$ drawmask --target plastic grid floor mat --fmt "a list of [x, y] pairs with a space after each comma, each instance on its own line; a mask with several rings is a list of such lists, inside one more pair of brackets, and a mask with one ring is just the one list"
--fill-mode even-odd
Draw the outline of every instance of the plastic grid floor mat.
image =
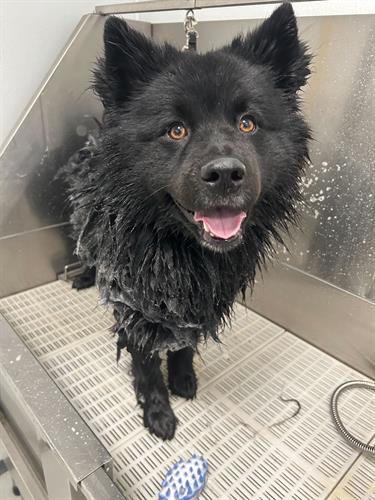
[[[361, 455], [338, 484], [329, 497], [329, 500], [375, 500], [375, 457]], [[375, 438], [371, 444], [375, 446]]]
[[[66, 283], [59, 281], [0, 300], [0, 311], [38, 358], [84, 419], [111, 453], [114, 461], [115, 479], [128, 498], [150, 500], [155, 498], [166, 470], [180, 456], [187, 458], [194, 452], [203, 453], [209, 463], [209, 479], [201, 498], [205, 500], [295, 499], [374, 500], [374, 461], [359, 455], [341, 439], [331, 422], [328, 400], [335, 387], [345, 380], [363, 378], [358, 373], [240, 305], [236, 306], [232, 328], [223, 335], [221, 345], [211, 343], [201, 349], [202, 357], [197, 357], [196, 365], [199, 381], [198, 398], [192, 402], [172, 397], [172, 405], [180, 422], [174, 440], [164, 444], [143, 429], [129, 374], [129, 357], [124, 355], [117, 366], [115, 359], [115, 340], [109, 330], [113, 320], [110, 312], [97, 305], [97, 290], [91, 289], [77, 293]], [[366, 441], [373, 437], [374, 430], [370, 424], [375, 421], [375, 407], [372, 392], [356, 390], [344, 394], [340, 400], [342, 417], [357, 436]], [[297, 416], [278, 426], [271, 426], [294, 412], [297, 403], [281, 401], [280, 396], [295, 398], [301, 403], [301, 411]]]
[[109, 328], [114, 321], [104, 308], [97, 305], [99, 295], [94, 287], [80, 292], [78, 297], [66, 282], [57, 281], [14, 295], [0, 299], [0, 311], [8, 322], [18, 333], [29, 348], [38, 358], [51, 352], [56, 352], [65, 347], [69, 348], [79, 340], [86, 340], [88, 336], [99, 331]]
[[[170, 443], [161, 443], [145, 433], [115, 449], [113, 453], [118, 481], [132, 498], [143, 499], [153, 498], [165, 471], [161, 463], [171, 464], [179, 455], [187, 457], [194, 452], [203, 453], [210, 465], [210, 477], [202, 499], [311, 499], [326, 498], [337, 482], [348, 470], [358, 454], [340, 439], [331, 422], [328, 408], [330, 394], [334, 385], [350, 378], [358, 378], [358, 374], [286, 332], [226, 373], [221, 377], [201, 390], [195, 403], [178, 407], [176, 413], [181, 422], [176, 438]], [[368, 393], [359, 392], [346, 399], [342, 411], [343, 418], [349, 421], [358, 436], [367, 441], [372, 435], [370, 424], [375, 418], [375, 412]], [[294, 411], [294, 404], [286, 404], [278, 399], [281, 394], [288, 398], [297, 398], [303, 408], [298, 416], [278, 427], [268, 427]]]

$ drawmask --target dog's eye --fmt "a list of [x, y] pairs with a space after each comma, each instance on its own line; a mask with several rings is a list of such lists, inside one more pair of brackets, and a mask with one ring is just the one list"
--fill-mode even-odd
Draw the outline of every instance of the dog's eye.
[[168, 130], [168, 134], [171, 139], [178, 141], [186, 137], [188, 133], [187, 128], [181, 123], [174, 123]]
[[239, 128], [242, 132], [251, 134], [255, 133], [257, 127], [253, 119], [250, 115], [245, 115], [241, 117], [239, 125]]

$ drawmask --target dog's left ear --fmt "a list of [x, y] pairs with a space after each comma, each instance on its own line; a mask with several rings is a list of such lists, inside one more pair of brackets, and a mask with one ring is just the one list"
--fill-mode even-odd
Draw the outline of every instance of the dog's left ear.
[[277, 86], [288, 92], [295, 92], [305, 84], [310, 73], [309, 65], [311, 61], [311, 55], [306, 44], [299, 40], [297, 24], [293, 9], [290, 3], [284, 3], [274, 11], [271, 16], [262, 23], [254, 32], [250, 33], [245, 37], [240, 36], [234, 39], [230, 47], [231, 52], [246, 59], [249, 63], [261, 64], [269, 66], [272, 70], [275, 76]]

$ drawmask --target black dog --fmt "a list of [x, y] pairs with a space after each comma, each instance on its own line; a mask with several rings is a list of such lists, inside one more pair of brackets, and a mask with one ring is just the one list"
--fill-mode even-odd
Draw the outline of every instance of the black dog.
[[[281, 241], [280, 232], [296, 219], [295, 204], [299, 199], [299, 181], [308, 156], [309, 129], [300, 113], [298, 91], [306, 82], [309, 72], [310, 55], [305, 44], [299, 41], [295, 17], [290, 4], [283, 4], [257, 29], [245, 37], [236, 37], [230, 45], [205, 54], [182, 52], [168, 45], [157, 45], [114, 16], [107, 20], [104, 33], [105, 55], [96, 67], [94, 88], [104, 104], [103, 124], [97, 143], [89, 145], [76, 156], [67, 169], [74, 212], [72, 221], [76, 232], [78, 256], [92, 269], [96, 267], [96, 282], [105, 302], [113, 304], [118, 336], [118, 354], [124, 346], [131, 353], [136, 395], [144, 410], [144, 424], [161, 439], [172, 439], [177, 425], [160, 368], [159, 351], [168, 350], [169, 387], [172, 393], [188, 398], [195, 398], [197, 383], [193, 368], [193, 355], [200, 340], [211, 338], [217, 340], [219, 331], [230, 316], [236, 295], [253, 284], [256, 267], [263, 263], [275, 240]], [[89, 280], [74, 283], [78, 287], [90, 284]]]

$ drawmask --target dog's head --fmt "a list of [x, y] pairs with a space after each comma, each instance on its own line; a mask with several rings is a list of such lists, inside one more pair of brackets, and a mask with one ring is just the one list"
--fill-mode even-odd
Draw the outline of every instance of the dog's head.
[[149, 211], [156, 215], [159, 226], [194, 236], [204, 246], [215, 251], [227, 251], [240, 244], [244, 233], [258, 227], [272, 229], [272, 224], [281, 224], [293, 216], [293, 205], [298, 194], [298, 182], [307, 154], [308, 129], [299, 111], [297, 91], [307, 82], [310, 58], [305, 44], [299, 40], [295, 16], [291, 4], [283, 4], [251, 34], [235, 38], [229, 46], [203, 54], [181, 52], [169, 45], [157, 45], [116, 17], [110, 17], [105, 24], [105, 55], [95, 73], [95, 89], [101, 98], [106, 110], [104, 142], [105, 159], [114, 170], [113, 196], [120, 212], [122, 200], [126, 210], [137, 209], [140, 218], [148, 217]]

